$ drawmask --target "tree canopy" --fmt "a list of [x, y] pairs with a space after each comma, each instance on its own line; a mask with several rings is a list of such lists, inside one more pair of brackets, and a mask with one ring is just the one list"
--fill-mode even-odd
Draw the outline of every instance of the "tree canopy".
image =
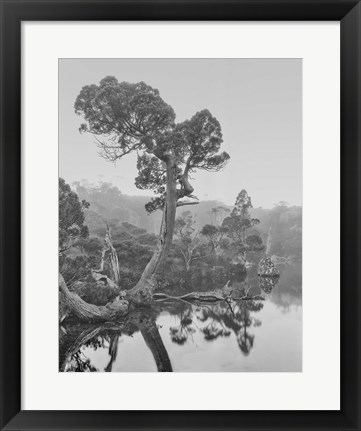
[[233, 209], [230, 215], [223, 220], [222, 227], [227, 230], [228, 235], [241, 253], [243, 253], [247, 250], [254, 251], [260, 251], [264, 248], [261, 238], [257, 235], [252, 235], [247, 238], [246, 232], [254, 226], [260, 223], [260, 220], [251, 217], [250, 210], [252, 207], [252, 201], [246, 190], [242, 189], [238, 195]]
[[163, 206], [166, 187], [166, 162], [171, 156], [179, 186], [178, 199], [191, 195], [193, 191], [188, 182], [188, 174], [197, 170], [218, 171], [225, 165], [229, 158], [227, 152], [219, 152], [223, 139], [220, 125], [217, 119], [206, 109], [196, 113], [191, 119], [179, 123], [175, 123], [175, 114], [172, 107], [162, 100], [158, 90], [142, 82], [136, 83], [120, 82], [114, 77], [108, 76], [101, 80], [99, 85], [88, 85], [83, 87], [75, 102], [75, 112], [83, 117], [86, 122], [80, 126], [80, 132], [90, 132], [95, 136], [103, 158], [111, 161], [115, 161], [134, 151], [138, 153], [138, 175], [134, 184], [141, 189], [152, 189], [157, 195], [147, 207], [148, 212]]

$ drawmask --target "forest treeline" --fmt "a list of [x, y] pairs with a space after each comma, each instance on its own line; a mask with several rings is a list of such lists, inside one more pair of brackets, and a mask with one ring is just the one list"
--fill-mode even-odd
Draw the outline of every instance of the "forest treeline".
[[[231, 280], [245, 278], [246, 267], [257, 263], [265, 254], [300, 260], [302, 255], [302, 208], [280, 202], [271, 209], [253, 208], [251, 199], [244, 189], [235, 198], [235, 205], [231, 207], [217, 201], [204, 201], [195, 206], [178, 208], [173, 241], [166, 265], [166, 270], [159, 285], [161, 291], [183, 293], [190, 290], [205, 291], [214, 290]], [[72, 189], [60, 178], [59, 187], [60, 220], [60, 250], [59, 269], [69, 288], [87, 302], [97, 305], [104, 305], [112, 301], [118, 292], [109, 282], [114, 276], [110, 259], [104, 259], [104, 242], [108, 231], [119, 263], [119, 285], [123, 291], [131, 289], [141, 276], [156, 247], [161, 216], [161, 210], [148, 214], [144, 207], [150, 198], [124, 195], [117, 187], [107, 183], [92, 185], [83, 182], [74, 184]], [[94, 270], [102, 266], [102, 259], [104, 266], [101, 272], [105, 277], [94, 277]]]
[[[231, 294], [228, 290], [235, 277], [246, 277], [247, 267], [253, 266], [252, 254], [265, 251], [265, 256], [258, 261], [257, 274], [272, 285], [280, 273], [274, 262], [285, 260], [283, 256], [271, 256], [271, 221], [266, 244], [264, 231], [259, 230], [261, 221], [251, 213], [252, 203], [247, 191], [243, 189], [237, 195], [232, 209], [219, 205], [210, 207], [211, 221], [205, 221], [191, 210], [180, 212], [179, 207], [192, 207], [200, 204], [196, 194], [195, 173], [201, 171], [215, 174], [225, 169], [231, 157], [223, 148], [223, 132], [218, 120], [206, 107], [182, 122], [177, 122], [175, 110], [161, 98], [159, 91], [142, 81], [137, 83], [122, 82], [113, 76], [106, 76], [97, 84], [86, 85], [81, 88], [74, 104], [75, 113], [83, 119], [78, 131], [92, 136], [102, 158], [113, 164], [132, 153], [137, 155], [135, 185], [138, 189], [152, 191], [153, 197], [143, 206], [147, 214], [162, 213], [156, 244], [141, 244], [136, 234], [127, 239], [119, 239], [114, 246], [112, 236], [130, 232], [132, 226], [144, 227], [138, 220], [142, 217], [127, 205], [116, 204], [122, 197], [118, 189], [102, 187], [91, 190], [90, 197], [97, 195], [97, 200], [89, 203], [89, 196], [81, 196], [81, 190], [75, 192], [60, 178], [59, 285], [60, 299], [78, 319], [87, 322], [114, 321], [125, 316], [134, 309], [150, 305], [155, 299], [155, 292], [172, 283], [176, 289], [184, 285], [198, 289], [191, 293], [193, 300], [223, 300]], [[95, 303], [100, 301], [99, 297], [90, 303], [81, 296], [81, 289], [92, 289], [95, 282], [99, 292], [102, 284], [112, 289], [115, 295], [112, 301], [100, 306]], [[138, 274], [138, 263], [132, 261], [130, 269], [124, 263], [133, 252], [133, 248], [137, 249], [136, 260], [142, 262], [142, 255], [152, 251], [151, 257], [134, 285], [127, 290], [127, 280]], [[85, 250], [91, 239], [93, 248], [98, 246], [97, 242], [100, 220], [105, 226], [103, 245], [100, 256]], [[300, 225], [292, 223], [288, 230], [292, 237], [279, 244], [279, 251], [285, 254], [293, 239], [300, 236]], [[86, 273], [93, 281], [79, 279], [79, 274], [71, 272], [71, 266], [91, 269]], [[281, 223], [289, 222], [287, 213], [276, 220], [276, 236]], [[153, 218], [154, 229], [145, 226], [145, 233], [152, 236], [156, 230], [156, 218]], [[223, 292], [216, 292], [214, 283], [223, 283]], [[99, 268], [88, 267], [98, 256]], [[287, 212], [287, 205], [281, 203], [279, 211]], [[82, 259], [81, 265], [74, 265], [75, 258]], [[206, 292], [201, 292], [203, 281], [207, 284]], [[124, 246], [126, 257], [120, 262]], [[108, 193], [113, 205], [108, 207]]]
[[[144, 207], [150, 198], [146, 196], [131, 196], [124, 194], [115, 186], [109, 183], [103, 182], [96, 185], [83, 181], [76, 182], [72, 185], [80, 200], [85, 200], [90, 203], [90, 207], [85, 211], [86, 217], [86, 223], [92, 236], [99, 236], [104, 239], [106, 227], [104, 221], [110, 222], [117, 225], [126, 222], [143, 229], [150, 233], [158, 234], [162, 215], [160, 211], [149, 214], [145, 211]], [[256, 228], [263, 240], [267, 240], [268, 234], [271, 226], [272, 247], [271, 253], [280, 256], [294, 256], [301, 259], [302, 249], [302, 206], [291, 206], [286, 202], [282, 201], [274, 204], [274, 208], [268, 209], [256, 206], [249, 209], [252, 217], [260, 221]], [[197, 205], [188, 207], [187, 210], [192, 214], [195, 230], [200, 230], [204, 225], [209, 224], [219, 225], [227, 215], [231, 212], [233, 207], [216, 200], [202, 200]], [[178, 213], [183, 212], [178, 209]]]

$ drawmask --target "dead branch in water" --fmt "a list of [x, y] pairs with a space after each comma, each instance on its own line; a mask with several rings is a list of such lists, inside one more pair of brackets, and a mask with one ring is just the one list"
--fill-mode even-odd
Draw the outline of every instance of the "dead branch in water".
[[227, 298], [223, 296], [214, 292], [190, 292], [190, 293], [180, 296], [174, 296], [168, 295], [164, 293], [157, 293], [153, 294], [153, 299], [156, 300], [170, 299], [194, 301], [215, 302], [219, 301], [223, 301]]
[[203, 303], [212, 302], [216, 302], [227, 301], [228, 299], [245, 301], [252, 300], [261, 300], [261, 301], [265, 300], [265, 297], [261, 295], [257, 295], [251, 296], [246, 295], [238, 298], [232, 297], [232, 291], [228, 296], [224, 296], [216, 292], [193, 292], [180, 296], [173, 296], [163, 293], [157, 293], [153, 294], [153, 299], [157, 301], [162, 301], [168, 299], [180, 300], [188, 302], [205, 302]]

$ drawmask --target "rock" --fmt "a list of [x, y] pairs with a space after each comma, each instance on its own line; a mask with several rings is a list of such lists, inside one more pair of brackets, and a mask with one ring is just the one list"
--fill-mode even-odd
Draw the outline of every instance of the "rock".
[[278, 269], [273, 263], [271, 259], [272, 258], [266, 257], [262, 259], [261, 259], [258, 265], [258, 275], [262, 277], [279, 277], [280, 273]]

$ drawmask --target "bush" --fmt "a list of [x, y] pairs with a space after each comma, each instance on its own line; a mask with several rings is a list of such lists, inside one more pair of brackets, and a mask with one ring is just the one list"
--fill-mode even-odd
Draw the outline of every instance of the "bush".
[[102, 286], [94, 282], [87, 281], [86, 283], [76, 283], [73, 287], [73, 291], [79, 295], [83, 300], [91, 304], [100, 305], [105, 305], [109, 302], [112, 302], [117, 295], [119, 294], [119, 290], [115, 290], [111, 287], [106, 285]]

